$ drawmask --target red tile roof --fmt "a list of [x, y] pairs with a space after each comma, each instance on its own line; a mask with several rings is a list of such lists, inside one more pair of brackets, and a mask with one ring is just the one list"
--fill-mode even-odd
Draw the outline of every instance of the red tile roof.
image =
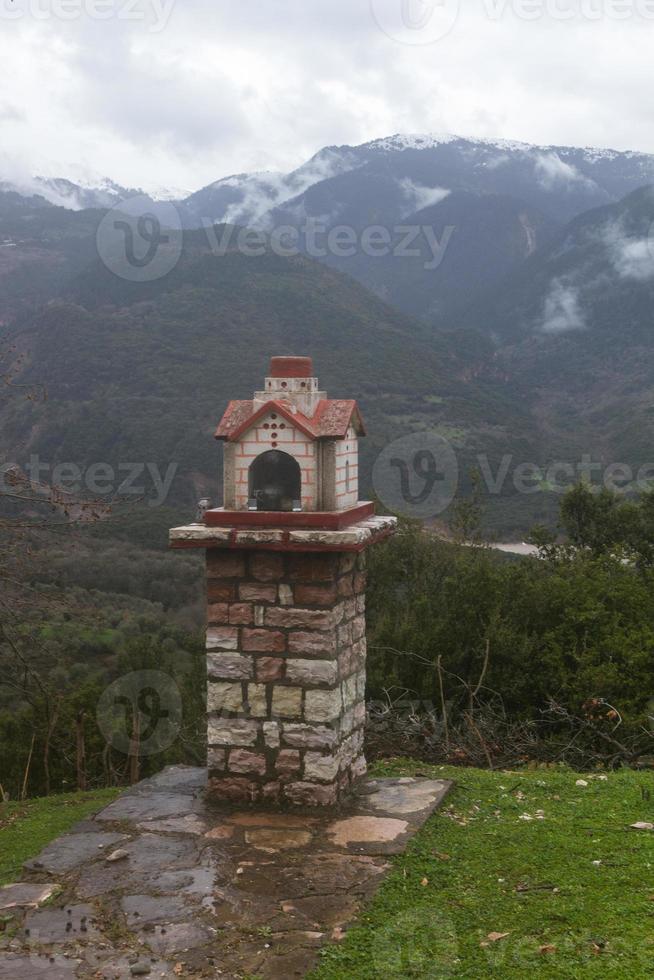
[[319, 401], [313, 416], [309, 417], [298, 411], [293, 411], [288, 402], [279, 400], [272, 400], [264, 403], [255, 410], [253, 401], [231, 401], [215, 433], [217, 440], [236, 441], [263, 416], [273, 411], [279, 414], [311, 439], [329, 438], [342, 439], [346, 437], [349, 426], [353, 424], [358, 435], [365, 435], [365, 428], [356, 401], [323, 399]]

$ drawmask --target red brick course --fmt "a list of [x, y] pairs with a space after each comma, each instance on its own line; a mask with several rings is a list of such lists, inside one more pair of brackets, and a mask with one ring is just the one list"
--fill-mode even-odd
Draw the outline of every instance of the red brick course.
[[252, 603], [232, 603], [229, 609], [229, 623], [235, 625], [252, 625], [254, 616]]
[[250, 575], [258, 581], [266, 582], [279, 581], [284, 574], [284, 556], [279, 554], [262, 552], [250, 555]]
[[338, 554], [321, 554], [302, 553], [288, 555], [289, 569], [289, 577], [291, 581], [308, 582], [322, 582], [329, 583], [335, 578], [338, 568]]
[[275, 682], [281, 680], [283, 676], [285, 661], [279, 658], [260, 657], [255, 660], [255, 669], [256, 679], [258, 683], [262, 683]]
[[245, 556], [240, 552], [223, 552], [213, 549], [207, 550], [207, 574], [208, 578], [236, 578], [245, 576]]
[[213, 603], [208, 605], [207, 610], [207, 625], [227, 625], [230, 621], [230, 603]]
[[219, 581], [207, 580], [207, 597], [209, 603], [229, 602], [236, 599], [236, 583], [227, 583]]
[[321, 606], [330, 607], [337, 601], [337, 587], [333, 584], [324, 585], [296, 584], [294, 590], [294, 597], [295, 603], [299, 606]]
[[280, 631], [261, 629], [243, 629], [241, 637], [242, 648], [244, 652], [283, 653], [286, 649], [286, 635]]
[[278, 607], [265, 610], [265, 622], [266, 626], [290, 628], [306, 628], [314, 630], [330, 630], [334, 624], [334, 613], [330, 610], [308, 610], [286, 607]]

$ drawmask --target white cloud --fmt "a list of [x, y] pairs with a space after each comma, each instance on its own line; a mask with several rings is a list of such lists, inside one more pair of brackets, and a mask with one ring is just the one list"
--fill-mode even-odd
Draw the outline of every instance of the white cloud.
[[237, 175], [215, 183], [213, 188], [230, 187], [239, 192], [241, 198], [228, 207], [225, 213], [224, 221], [229, 224], [241, 224], [253, 227], [258, 224], [262, 217], [284, 197], [285, 183], [285, 175], [278, 173], [271, 172], [266, 174], [244, 175]]
[[[256, 0], [177, 0], [166, 28], [152, 33], [152, 20], [34, 19], [24, 1], [20, 20], [0, 20], [0, 78], [3, 83], [3, 148], [35, 173], [67, 176], [75, 166], [112, 177], [124, 185], [148, 188], [173, 184], [194, 189], [233, 173], [292, 170], [323, 146], [359, 143], [395, 132], [460, 132], [466, 135], [515, 138], [542, 145], [598, 145], [654, 151], [649, 103], [641, 95], [651, 87], [651, 23], [635, 15], [625, 20], [524, 20], [509, 14], [489, 19], [483, 0], [465, 0], [453, 30], [439, 42], [421, 47], [392, 41], [375, 23], [368, 0]], [[543, 180], [573, 179], [554, 160], [542, 162]], [[154, 0], [139, 0], [138, 7], [154, 10]], [[39, 10], [50, 9], [51, 0], [39, 0]]]
[[541, 186], [548, 190], [561, 186], [579, 182], [592, 185], [592, 181], [584, 177], [574, 166], [564, 162], [556, 152], [540, 153], [536, 155], [535, 171]]
[[235, 189], [240, 196], [226, 211], [224, 219], [227, 223], [268, 226], [269, 211], [275, 208], [286, 206], [290, 201], [289, 210], [295, 212], [298, 206], [294, 200], [315, 184], [350, 170], [359, 164], [350, 153], [327, 149], [315, 156], [304, 165], [289, 174], [270, 172], [258, 174], [234, 175], [213, 184], [214, 189], [229, 187]]
[[603, 228], [601, 237], [603, 243], [608, 250], [609, 256], [615, 270], [621, 278], [639, 281], [645, 281], [654, 278], [654, 225], [647, 237], [636, 237], [628, 234], [622, 222], [615, 222]]
[[615, 254], [614, 259], [616, 269], [621, 277], [643, 281], [654, 278], [654, 253], [653, 242], [649, 239], [625, 240]]
[[428, 187], [418, 184], [408, 177], [402, 179], [398, 182], [407, 201], [408, 205], [408, 209], [404, 216], [407, 217], [426, 208], [436, 205], [450, 195], [451, 190], [439, 187]]
[[558, 278], [552, 281], [549, 292], [545, 300], [544, 313], [541, 328], [544, 332], [551, 334], [558, 334], [585, 329], [586, 323], [582, 309], [578, 289]]

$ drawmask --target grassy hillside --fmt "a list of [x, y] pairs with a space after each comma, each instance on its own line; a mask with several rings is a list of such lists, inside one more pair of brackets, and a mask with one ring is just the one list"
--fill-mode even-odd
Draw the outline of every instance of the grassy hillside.
[[[654, 391], [650, 325], [654, 283], [654, 257], [648, 257], [649, 229], [654, 218], [654, 195], [646, 188], [620, 202], [582, 214], [469, 313], [442, 321], [437, 329], [397, 312], [352, 279], [309, 259], [245, 255], [234, 249], [214, 255], [204, 231], [185, 231], [181, 261], [168, 275], [145, 284], [131, 283], [112, 274], [98, 258], [94, 234], [101, 212], [70, 212], [0, 197], [0, 237], [9, 236], [16, 247], [0, 248], [0, 319], [25, 359], [19, 380], [45, 386], [48, 402], [34, 403], [0, 390], [0, 454], [22, 463], [33, 453], [47, 463], [105, 464], [114, 470], [113, 492], [122, 484], [121, 467], [149, 467], [172, 482], [162, 495], [148, 472], [136, 484], [150, 505], [122, 526], [140, 542], [161, 545], [166, 524], [191, 517], [199, 497], [220, 498], [220, 452], [211, 435], [229, 397], [248, 397], [261, 383], [271, 353], [312, 353], [321, 381], [333, 397], [358, 397], [371, 435], [363, 442], [362, 494], [371, 494], [371, 465], [388, 442], [414, 432], [435, 432], [449, 439], [457, 453], [463, 493], [470, 489], [469, 470], [481, 465], [488, 485], [509, 461], [501, 494], [489, 494], [486, 519], [490, 535], [523, 537], [533, 522], [551, 522], [559, 499], [544, 479], [533, 493], [518, 493], [513, 477], [520, 464], [579, 463], [585, 455], [604, 466], [621, 461], [637, 468], [650, 461], [654, 424]], [[465, 227], [485, 229], [475, 240], [479, 262], [493, 250], [491, 228], [481, 216]], [[475, 268], [455, 249], [462, 280], [478, 278]]]
[[[172, 465], [175, 479], [163, 503], [192, 515], [196, 501], [204, 495], [216, 500], [220, 488], [219, 449], [211, 436], [229, 398], [250, 396], [262, 383], [271, 353], [312, 353], [321, 382], [332, 397], [355, 396], [360, 400], [370, 435], [363, 445], [363, 492], [369, 494], [371, 462], [390, 440], [414, 431], [435, 430], [453, 439], [464, 477], [479, 451], [499, 460], [506, 451], [535, 452], [535, 429], [525, 408], [500, 378], [480, 378], [481, 369], [492, 353], [491, 343], [462, 332], [455, 342], [396, 312], [352, 280], [311, 261], [266, 255], [255, 259], [233, 252], [221, 257], [210, 254], [191, 233], [181, 263], [167, 278], [142, 285], [127, 283], [110, 274], [96, 258], [81, 276], [72, 276], [60, 298], [14, 322], [14, 336], [26, 359], [20, 382], [44, 385], [48, 399], [38, 404], [0, 392], [1, 450], [22, 462], [34, 453], [49, 464], [72, 461], [85, 468], [101, 461], [117, 471], [131, 463], [149, 464], [165, 474]], [[153, 497], [153, 482], [146, 480], [146, 497]]]
[[578, 461], [583, 452], [604, 463], [624, 462], [636, 468], [652, 461], [651, 445], [654, 439], [654, 370], [652, 366], [652, 310], [654, 306], [654, 189], [646, 186], [617, 204], [591, 210], [571, 222], [548, 247], [533, 256], [523, 267], [467, 319], [470, 324], [497, 337], [496, 368], [529, 399], [530, 413], [538, 428], [539, 447], [542, 457]]

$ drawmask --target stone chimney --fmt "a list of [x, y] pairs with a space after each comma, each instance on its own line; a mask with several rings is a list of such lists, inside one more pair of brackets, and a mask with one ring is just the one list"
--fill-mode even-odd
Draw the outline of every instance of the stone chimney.
[[335, 805], [366, 771], [363, 749], [365, 716], [366, 652], [365, 626], [366, 548], [394, 532], [395, 519], [375, 517], [373, 504], [358, 499], [358, 439], [366, 433], [354, 400], [330, 400], [320, 388], [309, 357], [274, 357], [262, 389], [251, 400], [230, 402], [215, 435], [224, 445], [224, 507], [207, 510], [201, 523], [171, 530], [172, 548], [206, 548], [207, 599], [208, 757], [210, 795], [218, 801], [299, 806]]

